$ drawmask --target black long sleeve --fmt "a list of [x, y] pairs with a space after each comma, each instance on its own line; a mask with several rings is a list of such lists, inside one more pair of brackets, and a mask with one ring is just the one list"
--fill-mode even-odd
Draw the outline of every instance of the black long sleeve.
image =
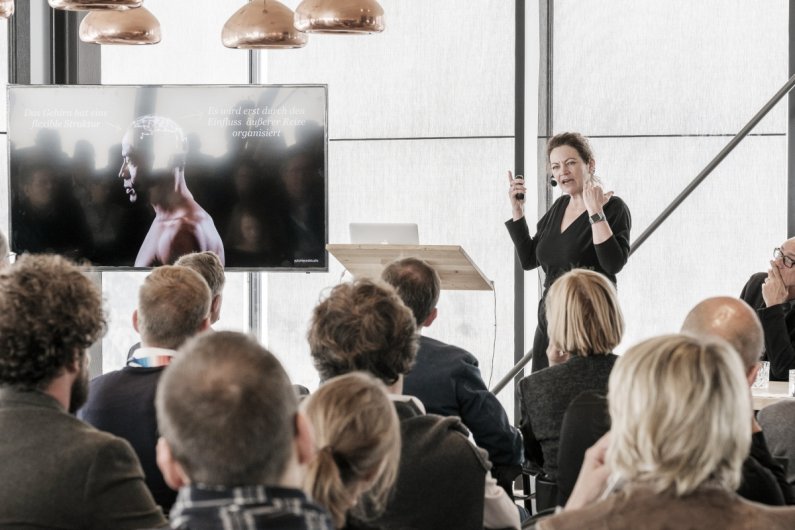
[[545, 288], [549, 287], [559, 276], [574, 268], [586, 268], [602, 273], [616, 284], [616, 275], [627, 262], [630, 248], [629, 237], [631, 226], [631, 214], [626, 204], [619, 197], [612, 197], [604, 206], [605, 217], [613, 233], [609, 240], [594, 246], [592, 230], [586, 211], [576, 219], [561, 233], [560, 229], [561, 221], [571, 198], [566, 194], [557, 200], [537, 224], [535, 236], [531, 236], [525, 218], [507, 221], [506, 226], [514, 244], [522, 267], [527, 270], [540, 266], [546, 274]]
[[795, 340], [795, 311], [791, 311], [792, 302], [766, 307], [761, 290], [762, 283], [767, 276], [766, 272], [752, 275], [739, 296], [756, 310], [761, 322], [764, 332], [765, 351], [764, 358], [770, 362], [770, 379], [777, 381], [788, 381], [789, 369], [795, 369], [795, 348], [793, 344]]
[[784, 469], [774, 458], [770, 452], [763, 432], [757, 432], [752, 435], [752, 441], [750, 455], [753, 458], [763, 467], [769, 471], [775, 478], [778, 485], [782, 492], [784, 500], [787, 505], [791, 505], [795, 504], [795, 496], [787, 480]]

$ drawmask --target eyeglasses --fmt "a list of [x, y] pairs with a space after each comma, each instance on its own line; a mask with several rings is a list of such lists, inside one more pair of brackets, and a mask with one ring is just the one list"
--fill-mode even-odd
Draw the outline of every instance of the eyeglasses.
[[795, 264], [795, 259], [786, 256], [780, 248], [775, 248], [773, 253], [774, 259], [781, 259], [784, 266], [788, 268], [792, 268]]

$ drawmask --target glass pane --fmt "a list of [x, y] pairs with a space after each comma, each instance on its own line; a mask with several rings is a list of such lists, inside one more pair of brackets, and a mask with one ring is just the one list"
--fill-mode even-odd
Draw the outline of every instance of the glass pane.
[[[464, 139], [457, 140], [331, 142], [329, 167], [334, 169], [329, 184], [330, 217], [329, 238], [332, 243], [349, 243], [348, 226], [349, 222], [409, 222], [419, 224], [420, 243], [461, 245], [486, 276], [495, 282], [497, 293], [473, 291], [444, 291], [439, 302], [439, 317], [425, 334], [465, 348], [478, 358], [484, 379], [488, 383], [493, 368], [492, 384], [497, 382], [513, 365], [513, 247], [503, 224], [510, 214], [504, 173], [513, 163], [514, 139]], [[267, 343], [285, 363], [294, 381], [312, 388], [317, 387], [317, 375], [312, 366], [305, 337], [311, 311], [323, 289], [338, 282], [342, 273], [339, 263], [332, 257], [329, 274], [269, 274], [264, 327], [267, 331]], [[499, 395], [510, 415], [513, 410], [513, 392], [510, 386]]]
[[[108, 319], [108, 332], [103, 339], [102, 373], [121, 369], [125, 365], [129, 348], [141, 340], [132, 325], [132, 315], [137, 306], [138, 291], [146, 276], [147, 272], [102, 272], [103, 295]], [[220, 320], [212, 327], [216, 330], [232, 330], [244, 332], [248, 329], [248, 290], [247, 275], [243, 273], [227, 273], [221, 316]]]
[[102, 374], [125, 367], [128, 352], [131, 346], [141, 341], [132, 324], [132, 315], [137, 306], [138, 290], [147, 273], [143, 272], [113, 272], [102, 274], [103, 297], [105, 301], [106, 316], [108, 321], [108, 332], [102, 342]]
[[[220, 35], [223, 24], [245, 1], [241, 0], [230, 2], [208, 2], [198, 7], [181, 2], [169, 2], [165, 0], [147, 0], [146, 7], [160, 20], [163, 37], [162, 43], [152, 46], [106, 46], [102, 48], [102, 84], [244, 84], [248, 82], [248, 53], [241, 50], [228, 50], [221, 44]], [[140, 339], [132, 327], [131, 316], [137, 304], [137, 290], [147, 274], [138, 272], [105, 272], [103, 276], [103, 287], [110, 319], [109, 332], [103, 340], [103, 373], [123, 367], [129, 347]], [[228, 273], [221, 319], [213, 328], [245, 331], [248, 327], [248, 290], [247, 275], [243, 273]], [[190, 24], [184, 24], [186, 17], [190, 18]]]
[[[627, 323], [627, 331], [621, 350], [652, 335], [678, 331], [687, 312], [703, 298], [721, 295], [738, 296], [751, 274], [766, 270], [774, 248], [786, 238], [787, 197], [786, 140], [784, 136], [747, 138], [630, 258], [626, 267], [618, 276], [618, 292]], [[726, 143], [727, 138], [658, 138], [628, 139], [594, 139], [598, 166], [630, 208], [633, 216], [633, 241]]]
[[[327, 83], [329, 87], [329, 133], [331, 138], [397, 138], [416, 137], [513, 136], [515, 36], [514, 1], [494, 0], [463, 2], [452, 0], [386, 0], [381, 2], [385, 12], [386, 30], [381, 34], [365, 36], [311, 35], [307, 46], [299, 50], [266, 52], [262, 54], [263, 83]], [[294, 9], [301, 1], [290, 0], [283, 3]]]
[[229, 50], [222, 45], [220, 36], [224, 22], [246, 1], [240, 0], [217, 2], [175, 2], [171, 0], [147, 0], [146, 7], [161, 21], [162, 41], [156, 45], [146, 46], [103, 46], [101, 56], [102, 84], [244, 84], [248, 82], [248, 52], [241, 50]]
[[[554, 3], [554, 131], [577, 130], [589, 135], [733, 134], [737, 132], [788, 79], [788, 1], [774, 0], [766, 2], [710, 0], [695, 2], [684, 0], [614, 0], [595, 2], [559, 0]], [[779, 104], [754, 132], [783, 133], [786, 126], [786, 104]]]
[[3, 133], [0, 136], [0, 199], [0, 226], [0, 230], [9, 238], [9, 213], [8, 209], [9, 205], [8, 166], [7, 158], [8, 154], [7, 139], [7, 135]]
[[8, 19], [0, 19], [0, 57], [5, 58], [0, 64], [4, 65], [0, 69], [0, 131], [7, 131], [7, 99], [6, 88], [8, 81], [8, 61], [9, 57], [8, 42]]

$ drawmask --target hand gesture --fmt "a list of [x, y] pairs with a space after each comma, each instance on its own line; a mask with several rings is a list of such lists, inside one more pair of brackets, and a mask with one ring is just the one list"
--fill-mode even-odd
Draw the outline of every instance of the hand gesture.
[[527, 196], [526, 193], [527, 191], [525, 186], [524, 179], [514, 179], [512, 172], [508, 169], [509, 190], [508, 192], [511, 203], [513, 214], [513, 219], [516, 220], [520, 219], [524, 216], [523, 207], [525, 199], [516, 198], [518, 194], [523, 194], [523, 198]]
[[787, 287], [784, 283], [779, 269], [775, 262], [771, 261], [771, 267], [768, 271], [768, 275], [762, 285], [762, 294], [766, 307], [781, 304], [787, 301], [788, 291]]
[[600, 185], [596, 184], [589, 180], [589, 181], [585, 183], [583, 191], [583, 201], [590, 216], [598, 212], [601, 212], [603, 207], [613, 195], [613, 191], [605, 193]]
[[610, 440], [610, 431], [604, 435], [590, 448], [585, 453], [583, 463], [575, 485], [565, 507], [566, 510], [578, 509], [593, 503], [604, 492], [611, 470], [606, 464], [605, 459]]

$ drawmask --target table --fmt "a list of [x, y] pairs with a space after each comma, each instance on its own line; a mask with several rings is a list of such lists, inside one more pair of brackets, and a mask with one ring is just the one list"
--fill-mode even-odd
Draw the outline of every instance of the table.
[[795, 397], [788, 396], [788, 382], [784, 381], [770, 381], [768, 389], [752, 389], [753, 402], [754, 410], [760, 410], [769, 405], [782, 401], [795, 401]]

